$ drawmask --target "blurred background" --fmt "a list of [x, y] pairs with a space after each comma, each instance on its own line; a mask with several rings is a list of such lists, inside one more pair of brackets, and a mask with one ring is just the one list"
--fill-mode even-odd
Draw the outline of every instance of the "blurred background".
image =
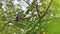
[[0, 0], [0, 34], [60, 34], [60, 0]]

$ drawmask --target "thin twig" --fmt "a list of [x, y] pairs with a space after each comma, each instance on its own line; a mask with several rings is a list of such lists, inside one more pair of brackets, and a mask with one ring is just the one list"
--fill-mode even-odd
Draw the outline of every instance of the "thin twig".
[[50, 3], [47, 8], [43, 15], [40, 17], [42, 19], [45, 15], [46, 17], [46, 14], [51, 5], [53, 1], [54, 0], [51, 0]]
[[36, 8], [38, 15], [39, 19], [40, 17], [40, 12], [39, 12], [37, 4], [36, 3]]
[[46, 19], [41, 22], [45, 21], [48, 21], [54, 19], [60, 19], [60, 17], [52, 17], [47, 19]]
[[25, 1], [30, 7], [29, 1], [30, 0], [26, 1]]

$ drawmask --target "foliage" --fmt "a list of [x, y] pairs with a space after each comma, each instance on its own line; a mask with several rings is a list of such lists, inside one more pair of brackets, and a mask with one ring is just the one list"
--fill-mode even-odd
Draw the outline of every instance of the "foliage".
[[[52, 0], [54, 1], [50, 0], [49, 1], [47, 0], [42, 0], [44, 1], [40, 0], [38, 1], [41, 1], [42, 5], [38, 5], [38, 2], [36, 5], [37, 0], [33, 0], [33, 3], [31, 4], [27, 3], [30, 5], [27, 7], [27, 9], [26, 13], [22, 13], [25, 15], [23, 16], [31, 15], [31, 16], [26, 18], [24, 17], [24, 19], [19, 20], [21, 21], [14, 21], [12, 20], [16, 20], [16, 12], [20, 12], [22, 10], [20, 6], [20, 8], [16, 8], [14, 7], [12, 1], [11, 3], [12, 0], [10, 2], [6, 0], [6, 2], [10, 3], [11, 4], [7, 4], [7, 8], [4, 12], [4, 8], [3, 10], [2, 6], [0, 2], [0, 34], [60, 34], [59, 30], [60, 32], [60, 26], [59, 28], [60, 22], [59, 24], [60, 20], [60, 11], [59, 13], [60, 9], [59, 5], [60, 7], [59, 1], [60, 3], [60, 0]], [[36, 12], [37, 12], [37, 14], [33, 13]], [[28, 13], [31, 12], [31, 14]]]

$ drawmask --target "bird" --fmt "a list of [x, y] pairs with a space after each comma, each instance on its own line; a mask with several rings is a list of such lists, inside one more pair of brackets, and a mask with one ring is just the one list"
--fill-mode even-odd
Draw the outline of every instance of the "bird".
[[24, 10], [21, 10], [21, 12], [18, 12], [16, 15], [16, 21], [21, 21], [19, 20], [23, 19], [24, 15], [23, 17]]

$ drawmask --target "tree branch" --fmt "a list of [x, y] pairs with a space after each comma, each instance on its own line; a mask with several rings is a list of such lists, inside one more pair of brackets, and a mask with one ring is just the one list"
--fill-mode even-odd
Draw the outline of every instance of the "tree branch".
[[51, 5], [53, 0], [51, 0], [50, 3], [47, 8], [43, 15], [39, 18], [41, 18], [40, 21], [45, 15], [46, 17], [46, 14]]

